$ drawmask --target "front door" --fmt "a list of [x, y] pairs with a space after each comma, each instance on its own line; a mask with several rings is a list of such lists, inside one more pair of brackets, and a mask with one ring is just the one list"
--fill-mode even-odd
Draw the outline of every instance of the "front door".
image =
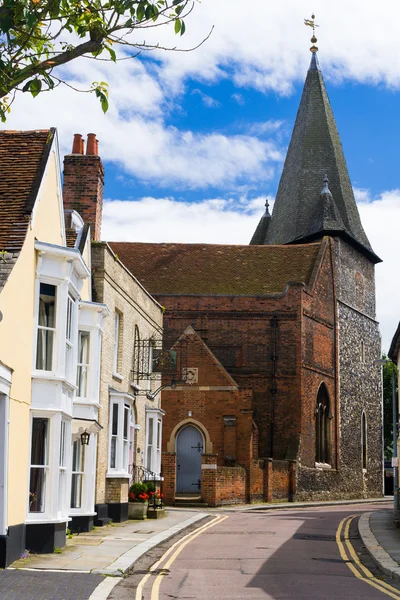
[[177, 493], [200, 493], [201, 485], [201, 469], [203, 449], [203, 438], [199, 430], [195, 427], [190, 425], [185, 427], [179, 432], [177, 440]]

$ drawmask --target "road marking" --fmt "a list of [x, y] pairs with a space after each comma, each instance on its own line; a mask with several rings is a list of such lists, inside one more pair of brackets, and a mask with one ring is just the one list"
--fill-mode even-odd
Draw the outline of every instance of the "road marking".
[[[378, 579], [362, 564], [349, 538], [349, 532], [351, 523], [357, 515], [352, 515], [345, 518], [339, 524], [336, 534], [336, 540], [341, 558], [345, 561], [348, 567], [357, 578], [377, 589], [388, 596], [397, 600], [400, 600], [400, 591], [385, 582]], [[343, 531], [344, 546], [341, 537]], [[357, 567], [349, 561], [353, 560]], [[345, 547], [346, 547], [351, 559], [347, 554]]]
[[164, 565], [163, 572], [157, 575], [153, 584], [150, 596], [151, 600], [159, 600], [159, 592], [163, 576], [169, 572], [169, 569], [180, 553], [184, 548], [188, 544], [205, 531], [213, 527], [228, 518], [228, 516], [218, 516], [214, 521], [207, 525], [200, 531], [199, 530], [190, 537], [178, 545], [178, 547], [172, 555]]
[[139, 583], [136, 590], [135, 600], [143, 600], [143, 590], [145, 585], [149, 579], [153, 574], [159, 567], [164, 560], [170, 555], [177, 546], [188, 543], [193, 539], [202, 533], [204, 530], [209, 528], [228, 518], [227, 516], [217, 516], [210, 522], [209, 522], [175, 542], [164, 554], [159, 560], [150, 567], [149, 571]]

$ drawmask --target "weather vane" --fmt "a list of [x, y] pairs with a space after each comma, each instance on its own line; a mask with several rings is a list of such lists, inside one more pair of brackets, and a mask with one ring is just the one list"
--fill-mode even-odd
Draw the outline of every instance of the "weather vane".
[[315, 35], [315, 28], [320, 26], [315, 23], [315, 16], [316, 15], [312, 14], [311, 19], [304, 19], [304, 24], [307, 26], [312, 27], [313, 31], [313, 35], [311, 39], [312, 44], [313, 44], [310, 50], [313, 54], [314, 53], [318, 51], [317, 45], [316, 47], [315, 44], [317, 41], [317, 39]]

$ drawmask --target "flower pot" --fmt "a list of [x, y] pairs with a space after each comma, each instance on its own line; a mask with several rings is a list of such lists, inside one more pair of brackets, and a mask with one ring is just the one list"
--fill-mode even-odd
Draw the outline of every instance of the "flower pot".
[[143, 520], [147, 518], [147, 514], [148, 502], [128, 502], [128, 518], [136, 520]]

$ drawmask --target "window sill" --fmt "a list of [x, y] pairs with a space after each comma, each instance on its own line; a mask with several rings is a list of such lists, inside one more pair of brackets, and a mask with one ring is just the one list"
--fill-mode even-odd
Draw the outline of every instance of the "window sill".
[[332, 468], [332, 466], [330, 464], [326, 463], [317, 463], [316, 461], [315, 466], [315, 468], [321, 470], [331, 470]]
[[112, 375], [113, 378], [116, 379], [121, 382], [124, 380], [124, 377], [118, 373], [115, 373], [115, 371]]
[[130, 479], [131, 477], [131, 475], [125, 471], [119, 472], [120, 471], [116, 471], [114, 472], [109, 472], [106, 474], [106, 478], [112, 478], [123, 479], [121, 478]]
[[29, 525], [32, 524], [45, 524], [52, 523], [56, 524], [61, 523], [68, 523], [71, 519], [71, 517], [69, 516], [61, 518], [53, 518], [49, 517], [47, 518], [45, 517], [45, 513], [40, 513], [40, 517], [36, 518], [30, 516], [26, 519], [25, 524]]

